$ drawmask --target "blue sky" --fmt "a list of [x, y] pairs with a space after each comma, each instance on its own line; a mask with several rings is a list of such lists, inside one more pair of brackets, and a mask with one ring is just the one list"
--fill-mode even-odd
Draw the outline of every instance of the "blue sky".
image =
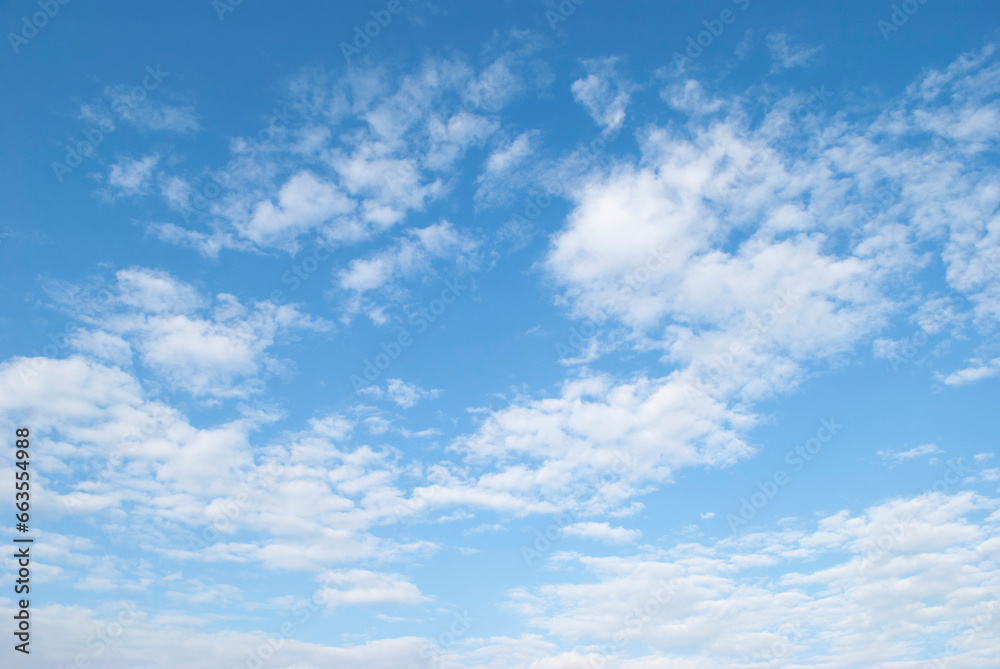
[[[7, 3], [0, 231], [0, 432], [32, 429], [33, 653], [15, 661], [37, 667], [529, 667], [533, 669], [685, 667], [993, 667], [1000, 648], [1000, 466], [997, 462], [1000, 287], [1000, 64], [997, 12], [991, 2], [577, 2], [573, 1], [312, 3], [209, 0], [152, 5], [52, 1]], [[17, 601], [5, 585], [0, 606], [8, 621]], [[17, 563], [6, 556], [4, 583], [12, 583]], [[13, 487], [2, 507], [13, 519]]]

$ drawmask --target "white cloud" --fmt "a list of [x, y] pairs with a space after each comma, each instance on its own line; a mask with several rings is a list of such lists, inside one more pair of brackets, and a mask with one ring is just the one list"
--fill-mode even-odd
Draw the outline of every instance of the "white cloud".
[[158, 180], [158, 184], [160, 189], [160, 193], [171, 209], [176, 210], [184, 208], [192, 195], [192, 190], [191, 186], [185, 179], [175, 176], [169, 176], [161, 174]]
[[705, 90], [703, 85], [699, 81], [692, 79], [688, 79], [682, 82], [668, 86], [661, 90], [660, 97], [674, 108], [693, 115], [701, 115], [714, 114], [726, 106], [725, 100], [711, 97]]
[[[222, 666], [266, 665], [271, 657], [280, 657], [281, 666], [299, 669], [334, 666], [350, 669], [392, 669], [410, 664], [429, 641], [415, 636], [363, 641], [339, 647], [297, 640], [302, 628], [322, 619], [322, 609], [309, 602], [300, 602], [278, 624], [286, 624], [292, 636], [282, 636], [277, 627], [248, 631], [209, 631], [215, 618], [182, 613], [178, 611], [162, 612], [149, 611], [134, 601], [118, 601], [96, 610], [79, 605], [43, 605], [33, 610], [32, 628], [39, 638], [49, 639], [49, 644], [31, 644], [31, 652], [39, 666], [55, 667], [79, 661], [112, 669], [149, 665], [151, 658], [164, 658], [172, 664], [197, 669], [210, 669]], [[0, 599], [0, 610], [6, 617], [14, 614], [12, 599]]]
[[612, 527], [608, 522], [578, 522], [565, 526], [562, 530], [566, 536], [597, 540], [602, 542], [616, 544], [633, 543], [641, 537], [641, 530], [631, 530], [621, 527]]
[[[35, 442], [46, 444], [43, 456], [33, 460], [39, 512], [59, 517], [83, 514], [122, 540], [126, 539], [166, 558], [185, 561], [255, 563], [266, 569], [321, 571], [335, 565], [377, 559], [387, 563], [434, 551], [434, 543], [418, 540], [399, 541], [374, 535], [372, 528], [415, 515], [397, 481], [405, 470], [396, 451], [350, 444], [355, 425], [369, 415], [362, 409], [355, 421], [336, 414], [310, 419], [307, 429], [264, 443], [253, 443], [252, 433], [282, 417], [280, 413], [243, 408], [239, 417], [220, 424], [197, 428], [178, 410], [151, 399], [134, 375], [74, 355], [64, 359], [16, 358], [0, 365], [0, 423], [5, 426], [31, 424]], [[124, 581], [122, 565], [99, 563], [84, 555], [88, 570], [79, 571], [80, 558], [65, 552], [46, 556], [77, 581], [76, 587], [95, 590], [127, 582], [140, 587], [152, 577], [147, 569]], [[344, 591], [342, 600], [377, 596], [361, 583]], [[392, 582], [398, 600], [411, 601], [414, 591], [404, 581]]]
[[356, 206], [336, 185], [322, 180], [310, 172], [303, 170], [290, 177], [279, 190], [276, 204], [269, 199], [256, 204], [248, 221], [243, 225], [236, 226], [240, 235], [263, 247], [297, 249], [297, 237], [327, 223], [333, 225], [336, 218], [350, 214]]
[[[201, 431], [190, 426], [177, 411], [158, 402], [146, 400], [137, 379], [123, 371], [73, 356], [63, 359], [15, 359], [0, 366], [0, 375], [8, 392], [0, 395], [0, 412], [8, 422], [29, 421], [37, 438], [51, 439], [55, 444], [48, 453], [53, 459], [35, 463], [44, 480], [37, 483], [47, 490], [43, 507], [54, 516], [76, 513], [101, 514], [136, 502], [135, 491], [159, 514], [203, 514], [203, 509], [190, 505], [192, 493], [211, 496], [229, 488], [227, 478], [250, 461], [244, 435], [249, 426], [239, 422]], [[171, 511], [156, 502], [157, 491], [168, 487], [175, 493]]]
[[[378, 399], [385, 397], [403, 408], [411, 408], [424, 399], [432, 399], [438, 397], [442, 391], [438, 389], [430, 390], [422, 388], [415, 384], [407, 383], [399, 379], [387, 379], [385, 390], [377, 385], [369, 385], [359, 389], [358, 393]], [[387, 423], [385, 429], [389, 429]]]
[[178, 280], [168, 273], [163, 271], [135, 267], [121, 270], [116, 273], [116, 279], [118, 292], [117, 299], [124, 305], [156, 313], [179, 313], [188, 312], [204, 306], [205, 301], [193, 286]]
[[995, 377], [1000, 374], [1000, 357], [992, 359], [988, 362], [972, 366], [944, 375], [939, 374], [938, 378], [947, 385], [952, 386], [960, 386]]
[[506, 173], [523, 161], [533, 152], [532, 141], [537, 135], [537, 131], [525, 131], [509, 142], [495, 149], [488, 158], [485, 165], [485, 176], [493, 176]]
[[285, 370], [285, 363], [268, 353], [268, 349], [294, 332], [329, 332], [332, 327], [329, 322], [304, 315], [293, 305], [277, 306], [269, 302], [258, 302], [248, 307], [241, 304], [231, 295], [221, 294], [210, 300], [200, 295], [195, 288], [164, 272], [142, 268], [127, 268], [116, 273], [116, 283], [103, 291], [103, 298], [82, 294], [79, 288], [62, 288], [55, 297], [85, 325], [70, 340], [71, 344], [121, 364], [135, 352], [144, 366], [175, 390], [182, 390], [197, 397], [216, 398], [246, 397], [260, 389], [264, 377]]
[[429, 169], [440, 170], [449, 169], [470, 147], [479, 146], [498, 129], [499, 124], [494, 121], [466, 111], [462, 111], [446, 119], [433, 116], [428, 127], [431, 139], [435, 143], [434, 150], [426, 156], [424, 163]]
[[[992, 240], [994, 220], [978, 212], [996, 210], [1000, 201], [991, 166], [978, 141], [914, 148], [912, 134], [925, 132], [927, 119], [958, 114], [954, 107], [976, 108], [988, 91], [998, 92], [997, 66], [984, 56], [965, 60], [960, 72], [923, 74], [940, 91], [958, 87], [966, 96], [944, 97], [915, 86], [897, 101], [849, 121], [842, 117], [823, 118], [824, 90], [790, 94], [775, 101], [758, 125], [748, 125], [739, 99], [725, 103], [711, 119], [695, 112], [684, 126], [649, 127], [639, 139], [642, 156], [591, 167], [585, 176], [567, 182], [571, 210], [542, 263], [569, 315], [600, 331], [575, 360], [588, 363], [609, 352], [660, 353], [663, 373], [642, 372], [618, 380], [583, 370], [548, 397], [519, 398], [485, 418], [476, 433], [458, 438], [449, 448], [475, 467], [502, 461], [502, 468], [436, 489], [439, 501], [487, 504], [524, 513], [549, 505], [610, 512], [643, 489], [669, 481], [675, 468], [696, 465], [726, 466], [752, 453], [742, 436], [757, 421], [753, 408], [758, 400], [793, 391], [811, 372], [872, 341], [899, 313], [916, 304], [915, 320], [935, 328], [915, 277], [931, 259], [921, 248], [938, 243], [948, 269], [949, 290], [932, 294], [933, 302], [955, 310], [964, 302], [983, 315], [994, 306], [982, 273], [969, 280], [966, 268], [1000, 241], [981, 241], [970, 250], [969, 239]], [[635, 464], [609, 484], [588, 484], [615, 464], [615, 453], [629, 455]], [[896, 182], [897, 202], [877, 200], [881, 185]], [[959, 328], [964, 317], [956, 311], [947, 320]], [[980, 327], [990, 330], [988, 318], [977, 316]], [[981, 202], [975, 212], [962, 203]], [[881, 204], [873, 219], [872, 202]]]
[[120, 85], [105, 88], [104, 95], [110, 108], [123, 120], [142, 129], [160, 132], [173, 132], [183, 134], [190, 134], [200, 129], [199, 118], [192, 105], [177, 106], [162, 103], [155, 100], [144, 91], [142, 97], [136, 96], [135, 89]]
[[[506, 139], [496, 144], [485, 162], [481, 173], [476, 180], [477, 186], [474, 198], [477, 206], [498, 206], [510, 203], [515, 193], [528, 187], [530, 182], [538, 178], [542, 163], [540, 159], [535, 156], [539, 142], [540, 132], [536, 130], [529, 130], [520, 133], [512, 139]], [[535, 160], [527, 160], [533, 156]]]
[[393, 401], [403, 408], [410, 408], [416, 405], [419, 400], [430, 398], [434, 398], [440, 395], [441, 390], [427, 390], [420, 387], [415, 384], [409, 384], [399, 379], [387, 379], [387, 396]]
[[[684, 377], [676, 374], [660, 379], [639, 378], [620, 384], [605, 376], [588, 376], [565, 383], [556, 397], [536, 400], [520, 400], [487, 416], [476, 433], [458, 439], [448, 448], [463, 455], [471, 464], [494, 463], [492, 473], [481, 475], [475, 487], [478, 498], [504, 508], [538, 509], [540, 499], [562, 508], [569, 506], [597, 512], [614, 511], [652, 482], [670, 481], [674, 469], [696, 465], [725, 466], [749, 455], [753, 451], [738, 435], [752, 420], [742, 412], [730, 409], [704, 395], [692, 393]], [[471, 491], [455, 490], [455, 495], [471, 495]], [[598, 480], [611, 472], [612, 480]]]
[[[0, 404], [8, 411], [38, 411], [47, 405], [54, 416], [62, 415], [95, 418], [112, 406], [122, 403], [135, 403], [139, 394], [139, 384], [125, 372], [95, 364], [75, 356], [64, 359], [30, 358], [13, 358], [0, 365], [5, 382], [0, 391]], [[32, 415], [39, 430], [53, 427], [55, 418], [46, 419], [40, 415]]]
[[[541, 132], [537, 130], [526, 130], [512, 138], [505, 137], [495, 143], [477, 179], [474, 201], [477, 208], [492, 208], [512, 206], [517, 199], [522, 199], [525, 193], [535, 193], [543, 183], [547, 187], [559, 181], [560, 177], [547, 174], [553, 163], [552, 159], [540, 155], [540, 142]], [[525, 231], [517, 228], [513, 221], [509, 221], [505, 226], [495, 232], [498, 239], [524, 237]]]
[[[876, 337], [889, 318], [919, 303], [915, 320], [929, 331], [972, 324], [991, 335], [1000, 299], [989, 259], [998, 246], [996, 170], [980, 152], [998, 132], [976, 96], [997, 92], [998, 69], [980, 57], [931, 73], [871, 122], [836, 117], [816, 136], [798, 94], [779, 100], [759, 126], [748, 126], [740, 109], [686, 85], [678, 107], [692, 112], [691, 123], [649, 128], [640, 138], [641, 157], [595, 169], [570, 188], [571, 212], [539, 265], [570, 317], [599, 320], [602, 333], [582, 361], [612, 351], [661, 357], [628, 377], [581, 370], [550, 393], [516, 396], [447, 448], [463, 462], [407, 463], [398, 450], [353, 441], [400, 431], [370, 407], [313, 417], [302, 430], [258, 438], [253, 434], [281, 417], [275, 409], [245, 407], [230, 421], [202, 427], [157, 399], [177, 389], [202, 399], [251, 398], [266, 378], [286, 368], [272, 351], [295, 332], [329, 332], [330, 324], [292, 308], [209, 295], [167, 273], [138, 267], [119, 271], [104, 300], [77, 286], [61, 296], [81, 325], [67, 341], [87, 357], [11, 359], [0, 364], [0, 423], [30, 423], [45, 445], [36, 463], [39, 510], [54, 516], [81, 514], [118, 538], [170, 558], [325, 573], [328, 605], [417, 605], [430, 599], [405, 575], [350, 567], [360, 561], [411, 560], [439, 548], [431, 541], [385, 538], [385, 525], [441, 507], [461, 507], [437, 521], [470, 520], [473, 506], [518, 516], [570, 508], [618, 518], [643, 509], [631, 498], [669, 483], [678, 468], [731, 465], [754, 452], [745, 440], [758, 400], [791, 390], [814, 370]], [[852, 515], [848, 510], [823, 518], [813, 530], [789, 529], [612, 557], [553, 552], [549, 566], [566, 570], [557, 583], [513, 589], [508, 601], [540, 635], [467, 639], [444, 650], [442, 664], [465, 667], [575, 668], [613, 641], [617, 668], [752, 666], [771, 661], [829, 667], [920, 665], [949, 639], [962, 648], [949, 662], [955, 667], [990, 666], [998, 651], [994, 626], [972, 630], [966, 621], [999, 608], [1000, 500], [965, 493], [895, 500]], [[448, 190], [449, 171], [466, 150], [496, 132], [492, 119], [469, 109], [435, 116], [440, 99], [469, 94], [476, 81], [492, 82], [476, 99], [484, 111], [505, 102], [524, 85], [509, 60], [502, 58], [477, 75], [461, 62], [432, 62], [404, 82], [360, 81], [346, 105], [366, 116], [359, 133], [310, 131], [281, 150], [316, 161], [290, 168], [268, 159], [247, 187], [212, 204], [223, 224], [208, 234], [166, 225], [160, 231], [216, 251], [234, 245], [294, 249], [301, 234], [356, 241], [390, 226]], [[167, 612], [135, 622], [114, 660], [131, 667], [153, 654], [192, 667], [240, 662], [266, 639], [263, 634], [193, 632], [207, 626], [192, 614]], [[359, 297], [429, 272], [438, 259], [455, 256], [474, 267], [479, 244], [469, 233], [443, 223], [406, 231], [398, 241], [346, 265], [337, 285]], [[102, 559], [98, 543], [47, 536], [40, 575], [91, 593], [149, 587], [159, 575], [126, 560]], [[300, 666], [395, 667], [411, 661], [425, 641], [406, 637], [337, 648], [286, 641], [280, 662]], [[104, 614], [77, 606], [44, 608], [38, 613], [55, 666]], [[610, 127], [622, 125], [626, 107], [605, 80], [580, 79], [578, 98]], [[929, 264], [924, 249], [940, 245], [948, 294], [930, 302], [908, 280]], [[642, 534], [598, 520], [565, 527], [566, 535], [628, 545]], [[203, 602], [243, 601], [234, 586], [205, 580], [168, 586], [180, 598], [199, 592]], [[376, 392], [405, 408], [437, 392], [392, 379]], [[881, 206], [877, 226], [864, 217], [873, 192], [886, 180], [899, 180], [899, 199]], [[928, 444], [905, 451], [878, 451], [895, 463], [941, 452]], [[952, 384], [992, 373], [997, 361], [975, 361]], [[946, 133], [951, 146], [912, 148], [927, 131]], [[165, 179], [164, 196], [177, 207], [187, 182]], [[993, 484], [1000, 473], [988, 468], [976, 480]], [[213, 537], [202, 530], [228, 518]], [[875, 339], [876, 350], [892, 348], [891, 340]], [[468, 534], [506, 526], [483, 524]], [[333, 100], [316, 102], [335, 115]], [[400, 169], [395, 183], [382, 169]]]
[[78, 331], [68, 338], [68, 344], [74, 349], [98, 359], [120, 366], [130, 366], [134, 353], [129, 344], [121, 337], [101, 331]]
[[347, 320], [363, 310], [377, 316], [379, 312], [375, 304], [365, 300], [366, 293], [377, 290], [392, 295], [400, 293], [399, 281], [431, 272], [435, 262], [443, 260], [451, 262], [456, 271], [466, 271], [478, 266], [481, 241], [469, 233], [457, 228], [446, 220], [423, 228], [411, 228], [393, 244], [365, 258], [355, 258], [336, 276], [336, 283], [343, 290], [349, 292], [349, 300], [341, 316]]
[[820, 49], [816, 47], [809, 47], [792, 43], [786, 34], [782, 32], [773, 32], [766, 35], [765, 42], [772, 60], [772, 73], [791, 68], [808, 66]]
[[582, 62], [588, 73], [586, 77], [574, 81], [571, 87], [575, 100], [584, 106], [597, 124], [610, 131], [614, 131], [620, 128], [624, 122], [626, 110], [635, 87], [616, 69], [621, 59], [617, 57], [583, 60]]
[[880, 450], [875, 453], [880, 456], [884, 462], [888, 462], [893, 466], [904, 461], [926, 456], [931, 456], [939, 454], [943, 452], [934, 444], [924, 444], [905, 451], [896, 451], [893, 449]]
[[[150, 229], [165, 241], [190, 246], [211, 257], [225, 247], [236, 250], [277, 249], [294, 252], [301, 236], [315, 235], [330, 245], [354, 244], [371, 239], [449, 193], [461, 160], [471, 148], [483, 146], [500, 129], [497, 112], [532, 85], [524, 77], [536, 47], [523, 34], [513, 33], [507, 48], [478, 70], [459, 58], [427, 58], [409, 72], [390, 72], [383, 69], [354, 69], [339, 75], [313, 70], [288, 81], [289, 98], [284, 112], [270, 121], [266, 143], [252, 137], [232, 139], [230, 161], [220, 169], [189, 176], [163, 174], [161, 191], [166, 203], [188, 219], [183, 227], [170, 223], [150, 223]], [[192, 217], [211, 229], [207, 233], [192, 224]], [[214, 178], [223, 186], [206, 186], [207, 177]]]
[[139, 159], [124, 158], [110, 168], [107, 179], [109, 187], [109, 192], [119, 196], [131, 196], [148, 193], [153, 177], [153, 172], [160, 159], [159, 155], [152, 154]]
[[218, 230], [208, 233], [188, 229], [173, 223], [166, 222], [153, 222], [149, 224], [149, 231], [163, 242], [193, 248], [207, 258], [217, 258], [221, 250], [228, 249], [251, 251], [254, 247], [249, 242], [236, 238], [233, 234]]
[[429, 599], [420, 593], [419, 589], [399, 574], [381, 573], [358, 569], [325, 571], [319, 576], [319, 580], [326, 585], [318, 592], [329, 607], [381, 604], [390, 604], [402, 606], [410, 606], [418, 604]]
[[1000, 502], [967, 492], [949, 496], [937, 494], [887, 502], [854, 517], [845, 511], [822, 519], [814, 529], [762, 532], [706, 544], [683, 543], [666, 550], [651, 550], [631, 556], [597, 557], [568, 553], [553, 555], [549, 562], [585, 571], [585, 576], [574, 581], [511, 590], [509, 604], [549, 639], [572, 642], [580, 660], [593, 648], [613, 657], [617, 667], [755, 667], [774, 660], [784, 665], [844, 668], [858, 666], [923, 666], [951, 641], [959, 650], [948, 662], [952, 667], [985, 667], [999, 648], [993, 622], [1000, 607], [1000, 580], [989, 566], [1000, 547], [997, 522], [972, 520], [977, 511], [997, 509]]

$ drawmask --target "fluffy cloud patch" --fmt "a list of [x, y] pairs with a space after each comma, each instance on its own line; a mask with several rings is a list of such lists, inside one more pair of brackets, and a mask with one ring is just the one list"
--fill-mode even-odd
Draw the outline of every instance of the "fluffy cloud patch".
[[305, 315], [294, 306], [260, 302], [246, 307], [230, 295], [220, 294], [211, 299], [199, 293], [197, 289], [165, 272], [143, 268], [129, 268], [116, 272], [114, 283], [100, 290], [53, 284], [53, 296], [78, 320], [79, 326], [67, 339], [68, 343], [121, 364], [129, 363], [133, 350], [145, 368], [153, 372], [172, 388], [206, 399], [244, 398], [260, 389], [263, 377], [281, 371], [284, 363], [267, 352], [269, 348], [296, 332], [327, 333], [333, 328], [329, 322]]
[[[836, 668], [859, 666], [921, 666], [930, 659], [946, 658], [950, 667], [984, 667], [1000, 647], [996, 623], [1000, 607], [1000, 581], [990, 564], [1000, 545], [996, 513], [983, 522], [972, 519], [978, 511], [995, 511], [1000, 501], [966, 492], [950, 496], [937, 494], [888, 502], [854, 517], [845, 511], [820, 520], [815, 528], [758, 533], [708, 544], [681, 544], [671, 549], [620, 557], [593, 557], [577, 554], [556, 554], [551, 560], [571, 563], [587, 571], [589, 580], [511, 590], [509, 605], [527, 617], [534, 628], [572, 643], [576, 659], [602, 657], [612, 666], [756, 667], [768, 662]], [[648, 646], [652, 653], [635, 653], [638, 646]]]
[[596, 540], [607, 543], [632, 543], [641, 537], [641, 531], [628, 529], [621, 527], [612, 527], [608, 522], [578, 522], [566, 526], [563, 530], [565, 536]]
[[625, 119], [625, 113], [635, 86], [618, 70], [619, 58], [615, 57], [584, 60], [583, 64], [587, 71], [587, 76], [573, 82], [571, 89], [575, 100], [584, 106], [596, 123], [608, 130], [615, 131], [621, 127]]
[[110, 193], [121, 196], [130, 196], [147, 193], [152, 182], [154, 170], [160, 159], [159, 155], [154, 154], [138, 159], [124, 158], [110, 168], [107, 178]]

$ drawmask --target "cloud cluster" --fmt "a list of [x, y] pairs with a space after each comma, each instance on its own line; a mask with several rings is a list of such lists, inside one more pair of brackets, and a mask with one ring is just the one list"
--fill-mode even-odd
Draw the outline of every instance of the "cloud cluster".
[[267, 375], [279, 372], [288, 365], [268, 352], [271, 347], [298, 332], [327, 333], [333, 329], [329, 322], [303, 314], [293, 305], [276, 305], [268, 301], [243, 306], [233, 295], [221, 293], [212, 298], [205, 297], [194, 287], [163, 271], [134, 267], [118, 271], [112, 284], [98, 288], [53, 283], [51, 293], [60, 305], [74, 316], [81, 325], [67, 337], [69, 345], [80, 351], [118, 365], [127, 366], [135, 359], [147, 370], [167, 384], [172, 391], [180, 390], [205, 399], [243, 398], [260, 391]]
[[[43, 446], [32, 464], [38, 510], [55, 518], [92, 520], [95, 536], [45, 533], [38, 574], [86, 593], [140, 592], [166, 582], [171, 597], [257, 605], [233, 583], [175, 576], [141, 558], [102, 556], [101, 538], [128, 542], [169, 562], [238, 565], [304, 574], [330, 610], [373, 605], [419, 609], [436, 597], [397, 565], [433, 555], [445, 542], [398, 528], [497, 515], [488, 530], [529, 515], [573, 511], [561, 532], [569, 549], [545, 554], [546, 568], [562, 572], [555, 583], [514, 587], [503, 598], [528, 631], [520, 636], [488, 636], [475, 630], [429, 653], [444, 666], [556, 669], [601, 661], [606, 667], [749, 667], [770, 664], [913, 667], [942, 656], [955, 668], [990, 666], [998, 647], [1000, 499], [970, 489], [902, 498], [744, 536], [662, 547], [641, 544], [644, 532], [618, 524], [645, 508], [635, 498], [671, 483], [679, 470], [728, 468], [756, 452], [747, 437], [763, 401], [792, 392], [807, 378], [860, 350], [889, 358], [907, 349], [888, 329], [899, 318], [927, 333], [974, 339], [964, 369], [937, 373], [944, 390], [997, 375], [996, 318], [1000, 313], [1000, 181], [993, 154], [1000, 127], [1000, 66], [989, 46], [923, 75], [894, 100], [837, 113], [825, 110], [826, 89], [771, 96], [762, 116], [741, 97], [723, 100], [697, 81], [671, 81], [658, 93], [681, 122], [644, 124], [636, 135], [638, 153], [582, 163], [578, 151], [562, 160], [568, 214], [556, 223], [536, 266], [555, 305], [591, 333], [586, 349], [562, 360], [570, 373], [550, 391], [520, 392], [431, 452], [389, 444], [438, 434], [435, 430], [408, 431], [373, 407], [324, 408], [288, 428], [282, 411], [261, 399], [270, 378], [294, 373], [279, 348], [297, 336], [326, 337], [335, 326], [294, 306], [213, 294], [162, 270], [131, 266], [95, 286], [50, 282], [49, 295], [73, 320], [54, 355], [11, 358], [0, 363], [0, 429], [28, 423]], [[492, 201], [497, 185], [536, 155], [542, 134], [506, 126], [500, 112], [531, 86], [528, 64], [536, 47], [522, 34], [516, 47], [476, 68], [460, 58], [429, 58], [407, 75], [356, 69], [341, 77], [309, 71], [288, 85], [294, 111], [276, 116], [256, 140], [234, 139], [226, 169], [197, 174], [152, 154], [119, 160], [107, 173], [108, 194], [134, 196], [158, 190], [167, 207], [190, 220], [150, 226], [166, 242], [192, 245], [208, 257], [229, 250], [295, 253], [307, 238], [332, 246], [372, 242], [333, 273], [333, 292], [345, 297], [344, 321], [363, 311], [381, 325], [379, 297], [395, 298], [446, 262], [470, 273], [480, 269], [482, 237], [455, 222], [407, 225], [407, 219], [453, 192], [471, 150], [481, 148], [478, 204]], [[174, 666], [229, 666], [267, 646], [276, 666], [402, 667], [427, 656], [427, 639], [403, 635], [334, 648], [261, 633], [191, 630], [197, 618], [163, 611], [135, 614], [109, 666], [133, 666], [158, 652]], [[591, 59], [569, 89], [601, 128], [617, 133], [640, 89], [620, 74], [621, 60]], [[38, 608], [39, 630], [56, 641], [42, 650], [57, 663], [87, 642], [85, 628], [106, 626], [115, 612], [77, 605]], [[408, 409], [443, 392], [394, 377], [358, 392]], [[813, 55], [775, 33], [767, 43], [780, 69], [807, 64]], [[143, 116], [145, 127], [191, 132], [198, 126], [192, 113]], [[892, 466], [940, 454], [937, 445], [875, 452]], [[266, 603], [293, 616], [306, 593]], [[959, 481], [964, 486], [996, 486], [996, 469]], [[606, 370], [610, 355], [629, 362]]]
[[150, 229], [165, 241], [192, 246], [213, 257], [223, 249], [276, 249], [293, 253], [301, 247], [303, 237], [319, 238], [329, 245], [347, 245], [369, 240], [450, 193], [468, 150], [483, 146], [500, 130], [499, 111], [538, 82], [528, 68], [538, 47], [530, 36], [514, 32], [507, 48], [478, 70], [460, 58], [427, 58], [415, 71], [401, 74], [374, 68], [352, 70], [340, 76], [313, 70], [290, 82], [284, 111], [276, 113], [257, 137], [235, 138], [231, 143], [232, 158], [225, 167], [200, 174], [162, 172], [158, 177], [166, 205], [186, 218], [189, 224], [153, 223]]
[[[486, 417], [478, 431], [451, 446], [471, 463], [501, 463], [505, 472], [484, 474], [481, 485], [490, 490], [499, 479], [516, 495], [537, 494], [560, 505], [572, 504], [574, 487], [606, 509], [611, 499], [624, 500], [650, 485], [669, 481], [674, 468], [702, 464], [725, 466], [753, 453], [742, 437], [757, 420], [752, 407], [760, 400], [793, 391], [809, 374], [872, 341], [900, 312], [919, 304], [948, 306], [952, 326], [968, 321], [982, 333], [996, 331], [983, 315], [994, 311], [1000, 276], [983, 269], [997, 251], [998, 173], [984, 146], [998, 131], [979, 124], [996, 109], [1000, 66], [990, 46], [941, 70], [928, 71], [897, 100], [855, 120], [810, 109], [799, 94], [776, 99], [762, 120], [752, 125], [739, 99], [691, 116], [686, 126], [649, 127], [640, 135], [641, 157], [595, 168], [568, 193], [573, 206], [562, 228], [554, 233], [543, 264], [569, 314], [596, 332], [587, 364], [612, 351], [659, 353], [662, 367], [621, 379], [582, 368], [550, 398], [518, 400]], [[635, 458], [635, 471], [614, 471], [615, 485], [582, 485], [612, 471], [616, 451]], [[950, 386], [992, 376], [994, 365], [977, 361], [971, 369], [943, 378]], [[927, 248], [935, 248], [946, 268], [946, 292], [923, 275], [932, 257]], [[938, 316], [919, 306], [912, 316], [932, 330]], [[882, 203], [885, 183], [895, 184], [893, 200]], [[971, 305], [966, 318], [954, 311], [960, 303]]]

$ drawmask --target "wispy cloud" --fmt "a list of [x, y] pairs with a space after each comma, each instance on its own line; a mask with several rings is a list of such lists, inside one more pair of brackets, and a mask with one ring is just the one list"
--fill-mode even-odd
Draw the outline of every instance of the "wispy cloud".
[[765, 42], [771, 57], [772, 62], [771, 73], [798, 67], [805, 67], [812, 63], [821, 48], [803, 45], [794, 43], [785, 32], [773, 32], [766, 35]]
[[950, 373], [946, 375], [942, 374], [938, 374], [938, 378], [947, 385], [952, 386], [959, 386], [973, 383], [1000, 375], [1000, 358], [995, 358], [987, 362], [973, 365]]
[[[934, 444], [925, 444], [903, 451], [897, 451], [893, 449], [878, 450], [876, 453], [883, 461], [893, 466], [909, 460], [936, 455], [944, 452]], [[932, 463], [938, 460], [935, 458], [930, 458]]]
[[625, 121], [627, 108], [635, 87], [619, 69], [621, 59], [616, 57], [582, 60], [588, 75], [573, 82], [571, 88], [575, 100], [584, 106], [595, 122], [606, 129], [613, 131], [618, 130]]

